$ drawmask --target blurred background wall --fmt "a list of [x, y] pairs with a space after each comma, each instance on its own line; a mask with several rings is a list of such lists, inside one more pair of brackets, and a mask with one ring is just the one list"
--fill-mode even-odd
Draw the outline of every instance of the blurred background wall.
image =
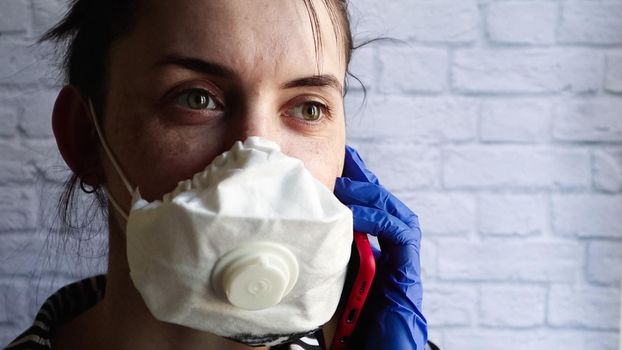
[[[398, 0], [388, 1], [356, 0], [351, 3], [354, 33], [361, 40], [387, 35], [402, 42], [380, 41], [357, 50], [350, 70], [368, 87], [364, 105], [362, 88], [353, 80], [346, 98], [350, 144], [356, 146], [383, 183], [419, 214], [424, 234], [422, 257], [424, 284], [424, 312], [430, 324], [430, 337], [447, 350], [546, 349], [611, 350], [618, 348], [622, 244], [622, 0]], [[49, 294], [67, 282], [104, 271], [106, 238], [97, 228], [74, 237], [60, 237], [55, 205], [68, 172], [59, 158], [49, 125], [52, 106], [61, 82], [50, 45], [33, 45], [37, 37], [59, 19], [67, 6], [60, 0], [0, 0], [0, 347], [28, 326], [36, 310]]]

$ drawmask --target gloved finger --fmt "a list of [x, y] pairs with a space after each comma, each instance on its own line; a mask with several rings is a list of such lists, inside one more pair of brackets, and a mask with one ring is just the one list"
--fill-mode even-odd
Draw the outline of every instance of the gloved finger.
[[383, 211], [377, 209], [357, 206], [352, 206], [355, 230], [360, 230], [378, 237], [381, 249], [380, 261], [386, 261], [387, 265], [381, 262], [379, 264], [377, 273], [384, 279], [388, 279], [390, 287], [413, 300], [420, 299], [416, 287], [420, 274], [420, 231], [411, 229], [398, 219]]
[[377, 237], [382, 246], [389, 244], [396, 246], [412, 245], [418, 248], [421, 237], [421, 232], [418, 228], [414, 230], [401, 220], [385, 211], [380, 209], [357, 205], [347, 205], [352, 210], [354, 230], [367, 233]]
[[386, 211], [408, 225], [412, 229], [419, 229], [419, 223], [418, 216], [407, 207], [406, 205], [384, 188], [372, 183], [356, 181], [346, 178], [337, 178], [334, 189], [334, 193], [339, 200], [346, 205], [357, 205], [371, 207]]
[[350, 178], [357, 181], [370, 182], [375, 184], [380, 185], [378, 178], [366, 167], [364, 162], [359, 154], [355, 149], [350, 146], [346, 145], [345, 152], [344, 168], [342, 176]]

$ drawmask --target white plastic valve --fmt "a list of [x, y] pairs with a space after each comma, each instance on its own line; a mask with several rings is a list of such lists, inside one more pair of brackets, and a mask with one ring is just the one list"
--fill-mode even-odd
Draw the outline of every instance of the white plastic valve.
[[261, 310], [278, 304], [293, 288], [298, 278], [299, 270], [297, 261], [292, 252], [280, 244], [269, 242], [250, 242], [228, 252], [218, 260], [212, 272], [211, 281], [216, 290], [234, 306], [248, 310]]

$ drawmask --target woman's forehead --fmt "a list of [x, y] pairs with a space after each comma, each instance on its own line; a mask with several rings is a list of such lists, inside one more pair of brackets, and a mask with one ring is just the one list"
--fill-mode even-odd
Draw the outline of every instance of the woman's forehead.
[[[303, 1], [281, 0], [183, 0], [169, 1], [149, 1], [149, 8], [139, 16], [135, 30], [128, 38], [130, 42], [128, 46], [134, 55], [145, 55], [153, 58], [172, 55], [198, 58], [222, 63], [243, 75], [262, 74], [301, 75], [317, 73], [319, 67], [323, 74], [331, 74], [341, 77], [345, 72], [345, 63], [327, 9], [322, 1], [316, 1], [314, 6], [318, 21], [318, 26], [315, 34], [312, 24], [312, 17]], [[316, 52], [316, 41], [321, 37], [321, 48]]]

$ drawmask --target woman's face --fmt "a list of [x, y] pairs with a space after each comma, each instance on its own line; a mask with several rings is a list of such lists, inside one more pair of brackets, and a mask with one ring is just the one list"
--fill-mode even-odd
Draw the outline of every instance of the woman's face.
[[[234, 142], [252, 136], [262, 136], [278, 143], [285, 154], [301, 159], [312, 174], [330, 189], [342, 171], [345, 141], [345, 129], [342, 90], [345, 67], [343, 45], [335, 35], [326, 8], [321, 1], [315, 2], [322, 42], [320, 52], [316, 54], [310, 18], [302, 1], [280, 0], [188, 0], [166, 1], [150, 1], [141, 7], [134, 29], [114, 45], [111, 52], [104, 135], [133, 186], [139, 186], [143, 197], [148, 200], [158, 199], [175, 187], [178, 181], [186, 179], [201, 170], [217, 156], [231, 147]], [[129, 200], [116, 174], [106, 161], [106, 177], [115, 198]]]

